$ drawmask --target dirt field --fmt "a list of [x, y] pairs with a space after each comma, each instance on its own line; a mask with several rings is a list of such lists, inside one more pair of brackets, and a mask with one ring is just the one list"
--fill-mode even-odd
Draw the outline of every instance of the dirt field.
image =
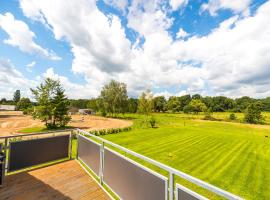
[[[15, 111], [0, 111], [0, 136], [13, 135], [20, 130], [24, 128], [31, 127], [43, 126], [43, 123], [38, 120], [33, 120], [31, 116], [25, 116], [21, 113], [23, 112]], [[126, 127], [132, 125], [132, 122], [130, 121], [114, 119], [100, 117], [98, 116], [76, 115], [72, 115], [72, 119], [69, 125], [75, 127], [86, 130], [102, 129], [113, 128], [119, 128]]]

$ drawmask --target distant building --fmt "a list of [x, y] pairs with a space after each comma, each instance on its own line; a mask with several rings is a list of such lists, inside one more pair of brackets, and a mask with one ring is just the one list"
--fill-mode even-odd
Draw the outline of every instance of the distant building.
[[15, 105], [0, 105], [0, 110], [7, 111], [15, 111], [16, 107]]
[[79, 114], [87, 115], [91, 115], [92, 113], [92, 115], [96, 113], [92, 110], [90, 109], [79, 109], [78, 113], [79, 111]]

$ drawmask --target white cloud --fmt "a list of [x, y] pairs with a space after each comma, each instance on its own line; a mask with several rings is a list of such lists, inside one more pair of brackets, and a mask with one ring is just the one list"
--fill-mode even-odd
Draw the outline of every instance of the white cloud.
[[30, 92], [29, 88], [33, 86], [36, 82], [26, 79], [22, 74], [22, 73], [17, 70], [9, 60], [2, 58], [0, 58], [0, 98], [7, 98], [12, 99], [13, 94], [15, 90], [20, 89], [22, 94], [22, 96], [30, 96]]
[[[138, 32], [141, 38], [143, 37], [145, 41], [141, 48], [134, 48], [126, 37], [124, 29], [119, 18], [115, 16], [107, 17], [97, 8], [95, 2], [80, 0], [76, 2], [59, 0], [55, 2], [45, 1], [32, 1], [28, 5], [32, 9], [25, 9], [21, 4], [24, 14], [34, 20], [46, 22], [51, 28], [57, 40], [64, 39], [70, 43], [74, 59], [72, 65], [73, 72], [83, 74], [87, 82], [86, 87], [92, 88], [97, 93], [104, 83], [113, 78], [126, 83], [131, 94], [137, 94], [147, 88], [162, 88], [163, 86], [177, 88], [179, 92], [184, 87], [186, 93], [194, 93], [236, 96], [246, 95], [255, 96], [263, 96], [270, 95], [269, 89], [270, 83], [269, 79], [270, 73], [269, 67], [270, 59], [270, 33], [270, 27], [265, 25], [269, 23], [270, 13], [270, 1], [262, 5], [254, 16], [235, 16], [223, 22], [209, 34], [201, 37], [197, 36], [190, 37], [186, 40], [174, 40], [167, 30], [173, 24], [173, 19], [168, 17], [166, 9], [163, 9], [162, 1], [152, 1], [134, 0], [128, 8], [127, 18], [129, 27]], [[221, 7], [212, 10], [214, 14], [218, 9], [227, 8], [241, 14], [247, 7], [237, 5], [220, 3]], [[85, 95], [92, 94], [90, 90], [82, 90]], [[70, 23], [62, 23], [64, 19]]]
[[202, 11], [208, 10], [211, 15], [213, 16], [217, 15], [217, 11], [224, 9], [229, 9], [235, 13], [243, 13], [244, 15], [248, 15], [249, 13], [249, 6], [252, 1], [253, 0], [209, 0], [209, 2], [202, 5], [201, 10], [202, 8]]
[[128, 4], [128, 0], [104, 0], [105, 3], [119, 9], [119, 10], [124, 11], [125, 11], [126, 8]]
[[178, 8], [185, 7], [187, 5], [189, 0], [170, 0], [170, 5], [174, 11], [180, 9]]
[[38, 54], [42, 56], [47, 57], [52, 60], [57, 60], [62, 59], [59, 57], [53, 52], [43, 48], [34, 42], [35, 35], [29, 28], [27, 24], [22, 21], [18, 20], [17, 21], [11, 13], [6, 13], [3, 15], [0, 14], [0, 28], [2, 28], [9, 36], [9, 38], [4, 40], [4, 43], [8, 44], [12, 46], [19, 47], [20, 50], [27, 53], [31, 53]]
[[28, 68], [26, 68], [28, 72], [32, 72], [32, 68], [37, 64], [35, 63], [37, 62], [33, 61], [25, 66]]
[[186, 32], [181, 28], [180, 28], [176, 35], [177, 40], [178, 39], [187, 37], [189, 34]]
[[67, 78], [67, 77], [59, 75], [55, 73], [53, 68], [48, 68], [44, 74], [43, 73], [42, 78], [39, 78], [40, 82], [44, 80], [43, 79], [47, 78], [51, 78], [55, 80], [59, 80], [61, 84], [65, 90], [68, 97], [71, 98], [75, 98], [80, 99], [85, 98], [96, 97], [98, 96], [100, 91], [93, 85], [87, 84], [88, 85], [84, 85], [73, 83]]

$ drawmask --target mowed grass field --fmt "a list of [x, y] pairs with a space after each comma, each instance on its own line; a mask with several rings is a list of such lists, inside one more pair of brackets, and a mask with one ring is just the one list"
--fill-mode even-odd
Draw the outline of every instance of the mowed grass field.
[[[150, 128], [143, 122], [145, 117], [135, 114], [125, 116], [133, 118], [134, 123], [134, 127], [131, 131], [122, 133], [103, 136], [104, 138], [168, 165], [221, 188], [247, 199], [270, 199], [270, 126], [266, 125], [253, 125], [227, 122], [199, 120], [204, 116], [199, 116], [180, 114], [153, 114], [157, 120], [157, 128]], [[216, 196], [178, 178], [178, 181], [211, 199], [216, 198]], [[224, 119], [228, 117], [230, 113], [215, 113], [214, 116]], [[149, 167], [162, 173], [164, 172], [143, 162], [141, 162]], [[270, 115], [267, 113], [264, 114], [268, 120]], [[244, 117], [240, 113], [238, 118]]]

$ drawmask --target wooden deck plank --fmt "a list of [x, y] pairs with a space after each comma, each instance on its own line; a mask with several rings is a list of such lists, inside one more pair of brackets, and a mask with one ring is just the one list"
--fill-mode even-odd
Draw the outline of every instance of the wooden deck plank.
[[6, 177], [4, 186], [0, 190], [0, 199], [3, 200], [70, 200], [90, 200], [94, 199], [99, 200], [109, 200], [110, 198], [100, 187], [81, 167], [77, 162], [73, 160], [40, 169], [8, 176]]

